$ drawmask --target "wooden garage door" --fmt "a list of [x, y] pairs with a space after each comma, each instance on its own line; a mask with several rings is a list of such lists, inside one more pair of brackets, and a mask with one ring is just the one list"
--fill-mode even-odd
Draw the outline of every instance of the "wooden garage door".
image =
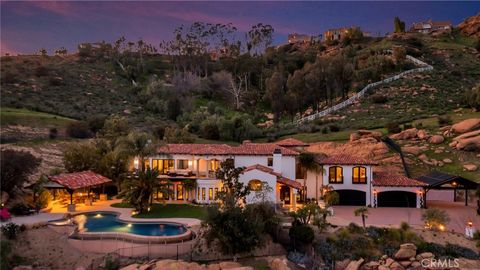
[[377, 198], [377, 206], [380, 207], [408, 207], [415, 208], [416, 206], [416, 194], [412, 192], [400, 191], [386, 191], [378, 193]]
[[335, 190], [339, 195], [339, 205], [361, 206], [365, 206], [366, 204], [366, 193], [362, 191], [354, 190]]

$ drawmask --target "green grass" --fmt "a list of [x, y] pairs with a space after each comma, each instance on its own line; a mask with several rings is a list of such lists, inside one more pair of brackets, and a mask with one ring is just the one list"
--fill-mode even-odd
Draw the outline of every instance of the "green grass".
[[37, 127], [54, 126], [63, 127], [76, 120], [69, 118], [47, 113], [40, 112], [23, 109], [19, 109], [13, 108], [5, 107], [0, 109], [0, 117], [1, 125], [23, 125], [33, 127]]
[[[186, 204], [153, 204], [150, 211], [146, 213], [135, 215], [132, 217], [139, 218], [195, 218], [205, 220], [207, 207], [206, 206], [202, 206]], [[132, 208], [126, 203], [117, 203], [111, 205], [112, 207], [123, 208]]]

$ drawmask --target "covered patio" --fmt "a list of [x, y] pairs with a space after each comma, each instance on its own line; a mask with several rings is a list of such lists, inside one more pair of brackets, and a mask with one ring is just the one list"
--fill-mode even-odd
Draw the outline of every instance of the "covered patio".
[[[94, 172], [90, 171], [81, 171], [83, 172], [66, 173], [48, 177], [50, 181], [44, 185], [44, 187], [51, 190], [60, 189], [66, 190], [69, 195], [68, 212], [75, 212], [75, 207], [76, 203], [85, 203], [85, 205], [92, 205], [93, 201], [98, 200], [102, 201], [107, 200], [107, 196], [105, 193], [105, 185], [112, 183], [112, 180]], [[101, 188], [100, 192], [93, 192], [92, 189], [96, 189]], [[64, 200], [68, 198], [59, 198]]]
[[456, 190], [464, 190], [465, 192], [464, 200], [465, 206], [468, 206], [468, 191], [477, 189], [479, 185], [473, 181], [457, 175], [453, 175], [441, 172], [436, 171], [424, 176], [419, 177], [418, 180], [428, 185], [424, 187], [423, 197], [424, 207], [427, 208], [427, 193], [432, 190], [451, 190], [453, 193], [453, 202], [457, 202]]

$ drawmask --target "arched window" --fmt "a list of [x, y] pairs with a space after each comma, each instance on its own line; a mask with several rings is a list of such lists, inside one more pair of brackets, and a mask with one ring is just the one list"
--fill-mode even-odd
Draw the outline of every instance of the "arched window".
[[343, 168], [339, 166], [333, 166], [329, 168], [329, 183], [337, 184], [339, 183], [343, 183]]
[[366, 168], [361, 166], [357, 166], [352, 168], [352, 183], [357, 184], [365, 184], [367, 183], [367, 179]]
[[254, 180], [250, 180], [248, 184], [249, 188], [253, 191], [259, 191], [261, 190], [263, 185], [262, 181], [261, 181], [257, 179], [252, 179]]

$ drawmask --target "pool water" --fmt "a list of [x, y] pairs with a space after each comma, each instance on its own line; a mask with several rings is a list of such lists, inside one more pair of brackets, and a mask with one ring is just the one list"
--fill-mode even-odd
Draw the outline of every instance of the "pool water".
[[117, 232], [128, 233], [146, 236], [172, 236], [184, 234], [187, 230], [183, 225], [168, 223], [131, 223], [119, 221], [116, 214], [110, 213], [87, 213], [74, 216], [74, 219], [78, 226], [79, 230], [83, 230], [86, 232]]

